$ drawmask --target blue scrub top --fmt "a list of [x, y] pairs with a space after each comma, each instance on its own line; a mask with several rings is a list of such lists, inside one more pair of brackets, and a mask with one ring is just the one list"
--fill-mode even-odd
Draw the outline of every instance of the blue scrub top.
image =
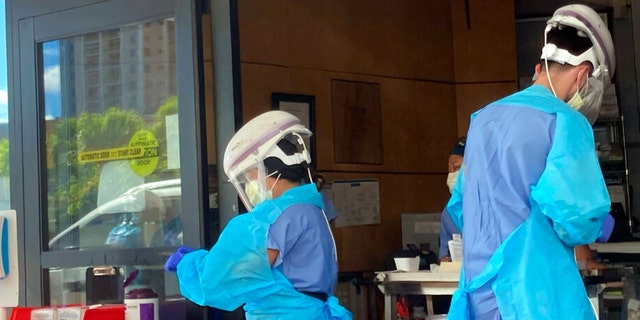
[[294, 287], [299, 291], [331, 293], [336, 282], [338, 270], [333, 241], [328, 224], [321, 209], [316, 206], [307, 204], [297, 204], [287, 207], [270, 227], [267, 246], [272, 249], [279, 250], [279, 255], [273, 267], [280, 267], [286, 278], [290, 280]]
[[463, 230], [463, 273], [459, 290], [454, 294], [448, 319], [593, 319], [594, 315], [573, 256], [573, 246], [592, 243], [602, 232], [602, 223], [609, 211], [610, 201], [595, 151], [592, 129], [585, 117], [557, 98], [545, 87], [534, 85], [524, 90], [493, 103], [472, 115], [461, 173], [447, 207], [454, 221]]
[[321, 190], [320, 193], [322, 197], [322, 201], [324, 205], [324, 211], [327, 218], [329, 222], [330, 222], [336, 219], [338, 215], [337, 211], [330, 197], [325, 190]]
[[[282, 266], [273, 267], [268, 263], [267, 246], [270, 228], [284, 211], [293, 206], [310, 206], [316, 208], [314, 217], [304, 216], [307, 220], [325, 219], [318, 213], [323, 206], [321, 197], [314, 184], [308, 184], [290, 189], [277, 198], [265, 201], [255, 206], [251, 212], [239, 215], [231, 219], [220, 235], [217, 242], [209, 251], [197, 250], [186, 254], [177, 266], [177, 273], [181, 294], [196, 304], [210, 306], [225, 310], [233, 310], [244, 304], [245, 314], [247, 320], [270, 319], [293, 320], [304, 319], [333, 320], [337, 319], [348, 320], [352, 319], [352, 314], [341, 305], [335, 296], [330, 293], [326, 302], [301, 293], [284, 274]], [[284, 248], [284, 258], [290, 253], [291, 247], [288, 243]], [[333, 255], [330, 260], [323, 262], [330, 265], [335, 262]], [[326, 238], [322, 237], [322, 248], [326, 247]], [[293, 214], [301, 212], [294, 208]], [[299, 219], [289, 217], [293, 222]], [[329, 230], [325, 221], [325, 231]], [[336, 277], [328, 280], [336, 282]]]
[[448, 241], [453, 239], [453, 234], [461, 234], [461, 232], [458, 228], [453, 221], [449, 212], [445, 208], [441, 214], [441, 220], [439, 238], [440, 245], [439, 246], [439, 251], [438, 258], [442, 259], [444, 257], [449, 255]]

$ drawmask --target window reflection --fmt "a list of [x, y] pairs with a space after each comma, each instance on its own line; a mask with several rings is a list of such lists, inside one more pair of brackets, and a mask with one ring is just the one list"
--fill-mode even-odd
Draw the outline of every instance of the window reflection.
[[[165, 273], [162, 266], [84, 266], [73, 268], [59, 268], [49, 269], [50, 289], [50, 306], [91, 305], [100, 304], [123, 303], [124, 296], [128, 291], [133, 289], [150, 288], [158, 294], [161, 319], [184, 319], [186, 301], [180, 294], [176, 276], [172, 273]], [[138, 274], [126, 288], [122, 288], [124, 280], [137, 270]], [[109, 268], [114, 272], [102, 272]]]
[[45, 107], [47, 159], [48, 204], [47, 209], [49, 250], [73, 250], [100, 247], [120, 247], [135, 248], [155, 246], [175, 246], [182, 243], [179, 153], [166, 150], [179, 150], [177, 135], [178, 104], [176, 99], [174, 22], [170, 19], [46, 42], [40, 45]]

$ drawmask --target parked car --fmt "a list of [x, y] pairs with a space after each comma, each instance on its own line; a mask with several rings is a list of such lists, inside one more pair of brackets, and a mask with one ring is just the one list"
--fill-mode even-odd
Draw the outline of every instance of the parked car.
[[128, 247], [173, 246], [181, 244], [182, 228], [180, 219], [181, 203], [181, 179], [173, 179], [147, 183], [134, 187], [114, 199], [102, 204], [50, 239], [49, 244], [49, 250], [84, 250], [90, 248], [110, 246]]

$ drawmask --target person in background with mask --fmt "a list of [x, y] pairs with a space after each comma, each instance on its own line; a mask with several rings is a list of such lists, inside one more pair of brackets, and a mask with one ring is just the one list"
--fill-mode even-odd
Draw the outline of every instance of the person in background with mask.
[[324, 212], [331, 227], [333, 227], [338, 216], [338, 213], [329, 194], [328, 195], [328, 190], [324, 189], [326, 182], [326, 178], [321, 174], [316, 172], [312, 176], [314, 182], [317, 188], [321, 195], [324, 206]]
[[[450, 214], [445, 208], [441, 214], [441, 220], [439, 238], [440, 242], [438, 256], [441, 262], [445, 261], [447, 262], [451, 261], [448, 245], [448, 241], [453, 239], [453, 234], [459, 234], [461, 233], [453, 221]], [[450, 193], [451, 193], [458, 177], [459, 171], [463, 163], [464, 151], [466, 141], [466, 137], [462, 137], [455, 144], [450, 153], [448, 160], [448, 174], [446, 183]]]
[[540, 61], [535, 67], [536, 79], [532, 86], [488, 105], [472, 115], [468, 132], [463, 165], [447, 208], [457, 226], [462, 229], [463, 257], [460, 287], [454, 294], [447, 319], [597, 319], [589, 300], [574, 257], [574, 247], [596, 241], [606, 241], [611, 231], [610, 200], [595, 151], [593, 132], [586, 115], [596, 115], [602, 98], [602, 88], [609, 83], [615, 69], [615, 57], [612, 39], [607, 27], [596, 12], [584, 5], [567, 5], [555, 11], [544, 32], [545, 42]]
[[[448, 241], [453, 239], [453, 234], [461, 234], [461, 232], [454, 223], [449, 213], [445, 208], [441, 214], [441, 221], [439, 237], [440, 243], [438, 257], [442, 263], [451, 261], [448, 245]], [[446, 183], [449, 191], [451, 193], [456, 182], [464, 159], [464, 148], [466, 141], [466, 137], [461, 137], [455, 144], [450, 153], [448, 160], [448, 174]], [[575, 246], [575, 252], [576, 260], [585, 263], [585, 268], [589, 270], [598, 269], [605, 269], [604, 265], [595, 259], [593, 251], [586, 245]], [[596, 117], [592, 113], [590, 122], [593, 124]], [[607, 224], [606, 227], [614, 228], [613, 224]]]
[[247, 123], [231, 138], [224, 155], [224, 170], [249, 212], [234, 217], [223, 230], [217, 242], [209, 251], [203, 250], [192, 251], [182, 246], [167, 261], [165, 267], [168, 271], [177, 271], [181, 295], [195, 303], [230, 311], [244, 305], [246, 319], [352, 319], [352, 314], [339, 304], [333, 293], [337, 280], [338, 267], [335, 243], [325, 214], [321, 195], [312, 180], [309, 168], [310, 157], [302, 138], [312, 134], [293, 115], [277, 110], [261, 114]]

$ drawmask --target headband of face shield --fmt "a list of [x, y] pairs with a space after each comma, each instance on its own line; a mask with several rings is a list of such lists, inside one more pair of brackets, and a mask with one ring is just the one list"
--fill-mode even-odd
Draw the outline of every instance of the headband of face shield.
[[272, 190], [279, 181], [284, 180], [295, 182], [299, 182], [311, 179], [308, 165], [309, 157], [304, 141], [300, 135], [296, 133], [292, 133], [279, 141], [276, 145], [271, 148], [261, 157], [256, 157], [255, 165], [249, 167], [232, 181], [245, 205], [247, 208], [254, 207], [263, 201], [273, 199]]
[[615, 71], [616, 64], [615, 57], [615, 52], [612, 38], [608, 28], [601, 16], [588, 6], [579, 4], [573, 4], [561, 7], [555, 11], [553, 16], [547, 22], [547, 29], [552, 28], [561, 28], [565, 26], [576, 28], [579, 36], [589, 39], [592, 44], [592, 50], [596, 60], [590, 60], [593, 66], [592, 77], [601, 78], [605, 86], [610, 83]]
[[[285, 167], [303, 163], [310, 163], [310, 157], [303, 138], [311, 135], [310, 131], [300, 124], [299, 120], [292, 115], [282, 111], [274, 110], [263, 114], [253, 119], [243, 126], [231, 139], [225, 152], [224, 161], [224, 170], [248, 210], [252, 210], [255, 205], [272, 198], [271, 192], [283, 175], [277, 170], [270, 171], [264, 160], [277, 158]], [[286, 140], [287, 144], [294, 147], [283, 150], [277, 144], [282, 140]]]
[[[613, 48], [608, 30], [601, 28], [604, 24], [597, 14], [585, 6], [572, 5], [560, 8], [548, 22], [544, 38], [545, 44], [540, 58], [544, 60], [547, 79], [553, 93], [557, 96], [548, 72], [548, 61], [576, 66], [584, 62], [590, 62], [592, 70], [588, 78], [581, 87], [576, 82], [576, 90], [574, 94], [566, 103], [580, 112], [593, 124], [598, 117], [603, 93], [603, 83], [610, 80], [610, 70], [605, 61], [607, 60], [614, 61], [612, 57], [605, 58], [606, 54], [613, 54]], [[547, 34], [552, 30], [557, 28], [561, 30], [567, 26], [575, 28], [577, 37], [589, 38], [591, 47], [579, 54], [575, 55], [553, 43], [547, 42]], [[601, 45], [604, 41], [599, 38], [608, 39], [609, 46], [603, 49]]]

